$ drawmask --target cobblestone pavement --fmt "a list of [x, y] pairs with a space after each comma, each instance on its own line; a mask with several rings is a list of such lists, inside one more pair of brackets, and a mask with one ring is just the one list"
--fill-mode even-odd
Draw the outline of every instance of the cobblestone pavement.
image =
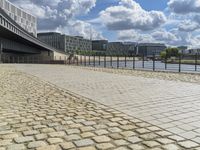
[[[200, 122], [199, 121], [199, 85], [190, 83], [176, 82], [114, 74], [102, 72], [97, 72], [76, 67], [41, 65], [12, 65], [10, 71], [1, 70], [1, 83], [0, 92], [2, 99], [0, 99], [0, 130], [1, 146], [5, 147], [9, 145], [18, 144], [22, 143], [22, 148], [29, 146], [30, 149], [34, 149], [30, 145], [38, 146], [50, 144], [65, 143], [71, 141], [70, 145], [76, 146], [88, 146], [94, 149], [94, 145], [99, 149], [110, 148], [131, 149], [151, 149], [151, 147], [157, 147], [155, 149], [175, 149], [192, 149], [192, 147], [198, 147]], [[124, 112], [124, 114], [99, 104], [94, 104], [85, 100], [83, 100], [42, 82], [35, 78], [27, 76], [21, 73], [12, 71], [12, 67], [19, 69], [38, 76], [60, 87], [63, 87], [78, 94], [88, 97], [95, 101], [105, 104]], [[148, 122], [144, 122], [134, 118], [126, 116], [125, 113], [143, 120]], [[28, 136], [28, 141], [24, 138], [19, 138], [22, 136]], [[4, 137], [10, 138], [15, 140], [8, 140]], [[84, 143], [89, 143], [88, 145], [84, 145]], [[132, 138], [132, 142], [128, 139]], [[4, 65], [3, 68], [8, 68]], [[193, 139], [191, 141], [186, 139]], [[39, 142], [32, 142], [39, 140]]]

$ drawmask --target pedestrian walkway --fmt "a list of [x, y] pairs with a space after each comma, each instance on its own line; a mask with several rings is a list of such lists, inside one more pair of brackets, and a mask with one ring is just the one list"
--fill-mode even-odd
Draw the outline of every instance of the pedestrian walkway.
[[[199, 134], [198, 129], [200, 128], [199, 117], [199, 98], [200, 85], [188, 83], [138, 77], [94, 71], [77, 67], [56, 66], [50, 65], [13, 65], [5, 68], [15, 68], [33, 75], [37, 76], [41, 79], [48, 81], [60, 87], [91, 99], [89, 102], [76, 97], [46, 83], [40, 81], [36, 78], [30, 77], [22, 73], [10, 71], [1, 70], [0, 85], [0, 93], [2, 98], [0, 101], [0, 117], [0, 139], [2, 139], [0, 147], [5, 147], [7, 146], [12, 148], [13, 144], [32, 149], [40, 146], [51, 145], [64, 147], [59, 143], [64, 143], [68, 146], [77, 147], [83, 147], [101, 149], [111, 148], [112, 149], [118, 148], [125, 149], [144, 149], [159, 148], [172, 150], [173, 149], [194, 149], [199, 146]], [[23, 137], [28, 135], [28, 141]], [[94, 105], [93, 101], [99, 102]], [[100, 103], [108, 106], [100, 105]]]

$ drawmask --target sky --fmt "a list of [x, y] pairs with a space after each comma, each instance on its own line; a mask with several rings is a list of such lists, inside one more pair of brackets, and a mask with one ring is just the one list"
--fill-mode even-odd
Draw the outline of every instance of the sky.
[[78, 35], [86, 38], [99, 39], [106, 39], [110, 41], [148, 42], [159, 43], [164, 43], [169, 46], [187, 46], [191, 48], [200, 48], [200, 0], [25, 0], [9, 0], [13, 3], [33, 14], [38, 18], [38, 32], [54, 31], [70, 35]]

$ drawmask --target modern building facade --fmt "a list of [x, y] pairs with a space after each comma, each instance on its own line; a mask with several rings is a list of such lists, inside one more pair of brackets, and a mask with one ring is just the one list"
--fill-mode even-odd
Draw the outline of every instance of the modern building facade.
[[35, 36], [36, 38], [37, 34], [37, 21], [36, 17], [28, 13], [21, 9], [22, 8], [17, 7], [11, 3], [7, 0], [0, 0], [0, 8], [2, 8], [12, 19], [13, 20], [24, 29], [28, 32]]
[[129, 55], [135, 53], [137, 46], [137, 44], [133, 42], [109, 42], [107, 46], [107, 49], [108, 53], [117, 54], [121, 54], [119, 55], [124, 54]]
[[79, 36], [75, 36], [63, 35], [59, 33], [53, 32], [47, 32], [45, 33], [40, 33], [37, 35], [39, 39], [47, 44], [51, 45], [53, 47], [58, 49], [62, 51], [71, 53], [79, 51], [85, 51], [92, 50], [92, 41]]
[[93, 40], [92, 43], [92, 50], [97, 51], [106, 51], [107, 50], [108, 40]]
[[166, 48], [165, 44], [157, 43], [140, 43], [138, 44], [137, 55], [144, 55], [146, 57], [152, 57], [153, 55], [158, 56], [160, 56], [160, 53], [166, 49], [167, 47]]

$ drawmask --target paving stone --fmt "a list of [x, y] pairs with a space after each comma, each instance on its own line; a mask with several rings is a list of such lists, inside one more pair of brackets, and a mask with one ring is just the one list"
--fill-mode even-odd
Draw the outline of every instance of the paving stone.
[[109, 128], [108, 131], [110, 131], [112, 133], [121, 132], [121, 129], [117, 127], [112, 127], [114, 128]]
[[133, 145], [129, 145], [129, 148], [133, 150], [145, 150], [145, 147], [141, 145], [137, 144], [131, 144]]
[[49, 146], [45, 146], [37, 148], [37, 150], [61, 150], [61, 148], [57, 145], [47, 145]]
[[98, 135], [104, 135], [109, 133], [107, 130], [103, 129], [99, 130], [97, 130], [94, 132]]
[[115, 140], [120, 139], [122, 139], [124, 137], [118, 133], [112, 133], [108, 135], [110, 137]]
[[13, 134], [7, 134], [0, 136], [4, 139], [12, 139], [18, 137], [19, 137], [19, 135], [15, 133], [11, 133]]
[[26, 148], [24, 144], [11, 144], [13, 145], [9, 145], [7, 148], [7, 150], [26, 150]]
[[85, 124], [84, 125], [88, 126], [95, 125], [97, 123], [93, 121], [86, 121], [81, 123]]
[[64, 142], [66, 143], [62, 143], [59, 145], [63, 148], [61, 149], [67, 150], [73, 148], [75, 148], [75, 145], [71, 142]]
[[78, 129], [68, 129], [66, 130], [67, 134], [73, 134], [80, 133], [80, 130]]
[[63, 139], [59, 138], [48, 138], [47, 141], [51, 144], [56, 144], [64, 142], [63, 141]]
[[84, 140], [74, 141], [74, 144], [78, 147], [89, 146], [94, 144], [93, 140], [89, 139], [82, 139]]
[[64, 131], [59, 131], [61, 132], [56, 132], [48, 133], [49, 137], [62, 137], [66, 135]]
[[110, 149], [116, 147], [112, 144], [110, 143], [100, 143], [102, 144], [98, 144], [96, 145], [97, 149], [103, 150], [108, 149]]
[[175, 142], [171, 140], [166, 138], [159, 138], [155, 140], [162, 144], [168, 144], [173, 143]]
[[24, 143], [34, 141], [34, 138], [31, 136], [23, 136], [25, 137], [20, 137], [14, 138], [15, 142], [18, 143]]
[[94, 133], [90, 132], [85, 132], [81, 134], [81, 137], [85, 138], [94, 137], [96, 135]]
[[132, 137], [128, 137], [127, 140], [132, 143], [134, 144], [135, 143], [141, 142], [143, 140], [136, 136], [130, 136]]
[[74, 140], [78, 140], [82, 138], [78, 135], [76, 134], [70, 134], [72, 135], [65, 136], [65, 139], [68, 141]]
[[102, 136], [97, 136], [92, 138], [98, 143], [109, 142], [111, 139], [108, 137], [104, 135]]
[[45, 134], [37, 134], [39, 135], [35, 135], [36, 140], [42, 140], [47, 138], [47, 135]]
[[24, 131], [23, 134], [25, 136], [29, 136], [34, 135], [40, 133], [36, 130], [31, 130], [27, 131]]
[[158, 142], [154, 141], [144, 141], [143, 144], [144, 144], [148, 147], [152, 148], [157, 146], [161, 146], [160, 145]]
[[121, 139], [122, 140], [116, 140], [114, 141], [115, 145], [120, 146], [122, 146], [130, 144], [130, 143], [125, 140]]
[[11, 144], [12, 142], [13, 141], [8, 139], [6, 140], [0, 140], [0, 148], [2, 146], [6, 146]]
[[31, 142], [28, 144], [28, 148], [31, 148], [29, 149], [34, 148], [42, 147], [48, 145], [43, 141], [33, 141], [35, 142]]
[[170, 144], [162, 146], [163, 149], [166, 150], [180, 150], [180, 149], [177, 145], [173, 144]]
[[185, 141], [177, 143], [184, 148], [193, 148], [198, 146], [198, 144], [194, 142], [190, 141]]
[[120, 132], [121, 135], [125, 137], [128, 137], [136, 135], [136, 133], [132, 131], [123, 131], [125, 132]]
[[98, 150], [96, 148], [92, 146], [90, 146], [86, 147], [79, 148], [76, 150]]

